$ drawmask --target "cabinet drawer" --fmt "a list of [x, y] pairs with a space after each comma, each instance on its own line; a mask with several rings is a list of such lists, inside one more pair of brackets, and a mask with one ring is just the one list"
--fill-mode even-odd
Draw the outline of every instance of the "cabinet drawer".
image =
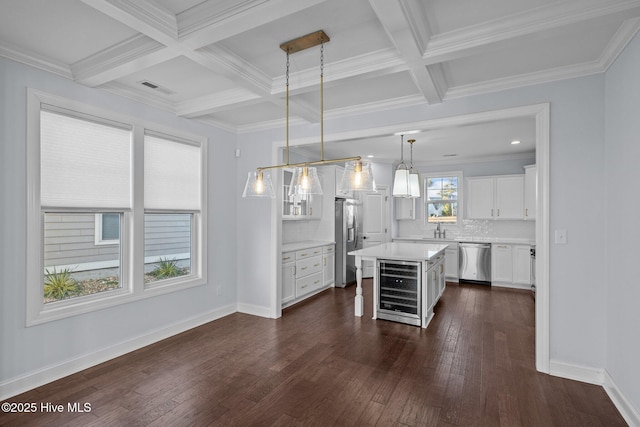
[[322, 253], [322, 247], [315, 247], [313, 248], [305, 249], [296, 251], [296, 260], [299, 260], [319, 255], [323, 254]]
[[322, 248], [322, 252], [325, 254], [330, 253], [335, 253], [335, 246], [333, 245], [327, 245]]
[[296, 253], [294, 252], [284, 252], [286, 253], [282, 253], [282, 263], [292, 262], [296, 260], [295, 259]]
[[323, 262], [321, 256], [315, 256], [317, 257], [307, 258], [303, 259], [296, 262], [296, 277], [300, 278], [312, 274], [317, 273], [322, 271]]
[[323, 279], [321, 271], [320, 272], [296, 280], [296, 297], [300, 296], [321, 288]]

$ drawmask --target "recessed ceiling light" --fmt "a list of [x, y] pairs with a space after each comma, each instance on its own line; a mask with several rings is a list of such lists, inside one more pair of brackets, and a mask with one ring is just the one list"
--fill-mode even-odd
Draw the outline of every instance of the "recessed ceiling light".
[[371, 154], [366, 157], [370, 158], [374, 158], [374, 155]]
[[516, 145], [521, 143], [522, 142], [518, 140], [514, 140], [509, 144], [514, 145]]

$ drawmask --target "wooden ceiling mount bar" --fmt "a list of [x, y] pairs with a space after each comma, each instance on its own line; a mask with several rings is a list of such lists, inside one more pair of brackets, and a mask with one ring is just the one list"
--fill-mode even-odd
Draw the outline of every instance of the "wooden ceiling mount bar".
[[308, 34], [281, 44], [280, 48], [286, 52], [292, 54], [330, 41], [330, 39], [322, 29], [313, 33]]

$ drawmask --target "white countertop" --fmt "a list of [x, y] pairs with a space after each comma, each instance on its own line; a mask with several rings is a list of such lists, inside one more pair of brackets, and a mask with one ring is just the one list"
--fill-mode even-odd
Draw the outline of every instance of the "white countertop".
[[358, 256], [365, 258], [379, 258], [399, 260], [417, 260], [415, 261], [429, 260], [445, 250], [448, 246], [445, 244], [428, 244], [400, 242], [392, 242], [370, 247], [349, 252], [348, 254]]
[[303, 241], [297, 242], [292, 243], [282, 244], [282, 252], [287, 252], [300, 250], [323, 246], [327, 245], [331, 245], [335, 244], [335, 241]]

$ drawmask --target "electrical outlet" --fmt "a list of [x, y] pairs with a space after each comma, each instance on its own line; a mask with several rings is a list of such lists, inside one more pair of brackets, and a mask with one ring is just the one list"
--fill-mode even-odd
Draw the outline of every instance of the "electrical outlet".
[[563, 229], [558, 229], [560, 230], [555, 230], [555, 244], [567, 244], [567, 230]]

